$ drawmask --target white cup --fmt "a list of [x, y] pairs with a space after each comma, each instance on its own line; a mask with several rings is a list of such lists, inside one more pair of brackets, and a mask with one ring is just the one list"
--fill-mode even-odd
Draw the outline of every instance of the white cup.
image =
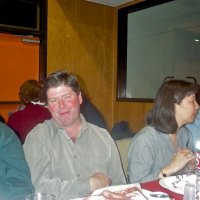
[[25, 200], [56, 200], [55, 196], [53, 195], [42, 193], [37, 193], [33, 194], [30, 194], [26, 196]]
[[186, 183], [184, 189], [184, 195], [183, 200], [195, 200], [195, 184], [191, 183]]

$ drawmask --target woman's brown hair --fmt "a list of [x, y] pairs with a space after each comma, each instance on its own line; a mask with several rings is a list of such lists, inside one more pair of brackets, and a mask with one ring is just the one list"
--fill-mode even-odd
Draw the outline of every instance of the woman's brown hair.
[[194, 83], [189, 82], [182, 80], [170, 80], [165, 82], [164, 82], [159, 89], [156, 96], [152, 110], [147, 114], [146, 119], [147, 124], [154, 127], [155, 129], [159, 131], [167, 134], [171, 133], [175, 133], [178, 127], [177, 120], [176, 122], [175, 115], [175, 104], [180, 104], [183, 99], [187, 96], [194, 94], [196, 94], [198, 90], [198, 86]]
[[22, 84], [20, 88], [19, 95], [20, 99], [23, 104], [27, 104], [31, 102], [32, 101], [36, 102], [39, 101], [40, 101], [42, 86], [37, 80], [28, 80], [26, 81]]

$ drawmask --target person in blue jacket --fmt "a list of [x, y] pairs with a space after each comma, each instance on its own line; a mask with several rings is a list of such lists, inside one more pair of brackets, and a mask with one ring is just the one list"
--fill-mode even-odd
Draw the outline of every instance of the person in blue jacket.
[[34, 188], [31, 182], [31, 178], [29, 169], [26, 161], [24, 155], [23, 149], [21, 144], [15, 133], [5, 124], [1, 122], [0, 123], [0, 200], [25, 200], [25, 197], [29, 194], [35, 193], [34, 192]]
[[[198, 141], [200, 141], [200, 109], [199, 109], [196, 117], [193, 123], [187, 124], [186, 127], [188, 128], [192, 135], [193, 139], [194, 149], [196, 145], [197, 140]], [[198, 83], [198, 92], [196, 98], [196, 100], [200, 107], [200, 86]]]

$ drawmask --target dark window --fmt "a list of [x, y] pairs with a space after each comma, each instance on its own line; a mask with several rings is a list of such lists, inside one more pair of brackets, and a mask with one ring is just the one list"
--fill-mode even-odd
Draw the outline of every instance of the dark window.
[[39, 1], [35, 0], [36, 1], [24, 0], [0, 0], [0, 23], [1, 25], [18, 27], [34, 29], [34, 30], [38, 30], [39, 28], [39, 23], [38, 25], [39, 19], [38, 21], [39, 17], [38, 14], [40, 13], [39, 8], [40, 8], [39, 3]]

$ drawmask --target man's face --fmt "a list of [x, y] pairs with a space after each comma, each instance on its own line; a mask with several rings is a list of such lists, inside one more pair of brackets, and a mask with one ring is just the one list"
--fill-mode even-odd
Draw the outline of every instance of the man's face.
[[80, 123], [80, 105], [82, 102], [82, 97], [80, 92], [78, 95], [69, 87], [64, 85], [60, 85], [60, 86], [54, 88], [50, 88], [47, 92], [47, 99], [49, 111], [51, 112], [52, 118], [56, 121], [58, 125], [64, 128], [65, 128], [69, 127], [74, 125], [72, 124]]

